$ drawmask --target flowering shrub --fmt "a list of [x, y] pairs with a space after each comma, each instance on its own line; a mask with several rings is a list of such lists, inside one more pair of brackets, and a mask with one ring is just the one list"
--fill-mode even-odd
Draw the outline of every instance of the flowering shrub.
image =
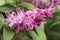
[[[5, 8], [4, 9], [2, 8], [4, 11], [1, 10], [1, 12], [4, 12], [5, 14], [4, 14], [5, 17], [4, 17], [5, 18], [3, 23], [4, 23], [4, 26], [7, 26], [7, 27], [5, 27], [3, 28], [3, 38], [4, 38], [4, 40], [11, 40], [14, 35], [14, 33], [18, 34], [19, 32], [21, 32], [22, 30], [27, 31], [27, 32], [30, 35], [30, 37], [32, 37], [31, 39], [33, 40], [47, 40], [44, 32], [44, 26], [43, 25], [44, 25], [44, 23], [48, 23], [46, 22], [46, 17], [53, 18], [53, 15], [52, 15], [55, 10], [55, 9], [58, 3], [58, 0], [45, 0], [45, 1], [44, 0], [33, 0], [32, 4], [25, 2], [18, 3], [17, 1], [14, 0], [11, 0], [11, 1], [6, 0], [6, 4], [4, 3], [5, 5], [8, 5], [8, 2], [9, 2], [10, 6], [12, 6], [11, 9], [7, 8], [6, 9]], [[2, 2], [5, 2], [4, 0], [1, 0]], [[3, 6], [3, 4], [1, 4], [0, 6]], [[9, 32], [10, 35], [8, 35], [8, 32]], [[11, 33], [9, 31], [12, 30]], [[7, 28], [9, 31], [7, 31]], [[29, 6], [31, 6], [30, 8]], [[22, 9], [21, 7], [23, 7]], [[35, 30], [37, 31], [35, 32]], [[11, 12], [13, 12], [11, 13]], [[13, 28], [11, 29], [11, 28]], [[13, 31], [13, 30], [15, 30]], [[16, 31], [14, 32], [14, 31]], [[40, 32], [40, 31], [42, 31]], [[35, 34], [33, 35], [33, 34]], [[8, 37], [8, 36], [10, 36]], [[11, 37], [9, 38], [9, 37]], [[47, 5], [46, 4], [47, 4]], [[5, 9], [5, 10], [4, 9]], [[8, 9], [8, 10], [7, 10]], [[7, 25], [8, 25], [8, 26]], [[38, 27], [37, 27], [38, 26]], [[39, 26], [40, 26], [40, 27]], [[12, 31], [13, 31], [13, 32]], [[4, 33], [5, 33], [5, 34]], [[37, 34], [36, 33], [37, 33]], [[7, 37], [6, 37], [7, 36]], [[44, 36], [44, 37], [43, 37]], [[29, 40], [29, 39], [28, 40]]]

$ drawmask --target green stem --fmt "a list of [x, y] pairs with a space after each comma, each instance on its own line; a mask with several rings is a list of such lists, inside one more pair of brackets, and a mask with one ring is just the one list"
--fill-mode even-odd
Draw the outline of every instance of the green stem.
[[47, 40], [46, 37], [44, 30], [44, 24], [41, 24], [40, 27], [36, 26], [35, 29], [40, 39], [41, 40]]
[[40, 40], [40, 39], [37, 34], [33, 31], [28, 31], [33, 40]]

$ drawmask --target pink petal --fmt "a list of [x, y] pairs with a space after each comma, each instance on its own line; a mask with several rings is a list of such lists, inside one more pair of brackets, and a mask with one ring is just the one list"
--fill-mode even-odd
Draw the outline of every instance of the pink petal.
[[17, 26], [21, 29], [20, 30], [24, 29], [24, 27], [23, 23], [21, 23]]
[[16, 17], [16, 13], [14, 12], [12, 12], [12, 16], [15, 17]]
[[9, 12], [5, 12], [5, 15], [8, 17], [10, 17], [10, 13]]
[[31, 16], [32, 11], [26, 11], [25, 14], [26, 17]]
[[32, 30], [33, 29], [33, 25], [31, 24], [27, 25], [26, 26], [26, 30]]
[[33, 0], [34, 7], [35, 9], [38, 5], [38, 0]]
[[51, 8], [47, 10], [51, 13], [53, 13], [55, 9], [53, 8]]
[[20, 8], [17, 8], [16, 11], [19, 15], [21, 12]]
[[16, 26], [14, 28], [17, 34], [19, 32], [19, 28], [20, 27]]
[[12, 27], [14, 23], [15, 22], [10, 22], [9, 25], [9, 27]]
[[4, 20], [4, 24], [5, 24], [9, 23], [9, 19], [7, 18], [5, 19]]
[[24, 12], [24, 9], [22, 9], [22, 12]]
[[17, 18], [15, 19], [15, 23], [19, 23], [20, 20]]

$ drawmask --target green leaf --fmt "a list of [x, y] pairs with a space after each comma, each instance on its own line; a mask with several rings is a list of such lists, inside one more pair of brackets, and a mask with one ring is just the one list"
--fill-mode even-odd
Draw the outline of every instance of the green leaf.
[[20, 5], [30, 10], [31, 10], [35, 7], [33, 5], [27, 2], [23, 2], [18, 5]]
[[24, 35], [24, 40], [32, 40], [26, 35]]
[[46, 37], [45, 33], [44, 32], [44, 24], [43, 23], [39, 26], [41, 27], [35, 26], [35, 28], [37, 33], [40, 39], [41, 40], [47, 40]]
[[27, 37], [27, 33], [26, 35], [25, 30], [21, 31], [15, 35], [16, 37], [24, 40], [29, 40], [30, 39], [28, 35]]
[[14, 35], [14, 31], [10, 30], [5, 27], [3, 29], [3, 39], [6, 40], [11, 40], [12, 39]]
[[57, 36], [55, 37], [60, 37], [60, 32], [57, 32], [51, 31], [50, 30], [49, 35]]
[[0, 12], [0, 30], [2, 28], [4, 19], [4, 17]]
[[53, 27], [58, 24], [60, 24], [60, 21], [58, 21], [54, 22], [51, 26], [50, 24], [49, 28]]
[[0, 0], [0, 6], [4, 5], [5, 4], [5, 0]]
[[60, 10], [60, 5], [59, 6], [58, 4], [57, 9]]
[[5, 11], [11, 12], [14, 10], [8, 7], [0, 7], [0, 12], [7, 12]]
[[30, 36], [31, 36], [33, 40], [40, 40], [39, 36], [34, 32], [36, 31], [28, 31]]
[[6, 4], [16, 4], [16, 0], [5, 0]]
[[24, 35], [27, 35], [22, 31], [20, 31], [17, 35], [16, 33], [16, 37], [20, 38]]

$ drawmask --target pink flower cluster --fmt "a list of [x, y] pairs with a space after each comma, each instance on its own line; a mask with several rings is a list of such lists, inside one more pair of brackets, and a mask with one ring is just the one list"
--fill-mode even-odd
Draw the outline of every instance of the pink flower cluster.
[[[16, 30], [16, 34], [19, 30], [26, 29], [26, 30], [30, 30], [33, 29], [33, 28], [35, 25], [40, 25], [43, 22], [43, 23], [46, 23], [45, 17], [53, 17], [52, 14], [54, 12], [54, 9], [53, 8], [49, 8], [49, 9], [39, 9], [39, 8], [35, 8], [35, 9], [24, 12], [24, 11], [19, 8], [16, 9], [16, 12], [13, 12], [11, 14], [9, 12], [4, 13], [6, 14], [7, 18], [4, 21], [5, 24], [9, 24], [9, 27], [14, 27], [15, 30]], [[17, 12], [17, 13], [16, 13]]]
[[60, 1], [58, 0], [33, 0], [33, 4], [38, 7], [42, 9], [42, 8], [46, 9], [44, 8], [53, 8], [57, 6]]
[[4, 14], [8, 17], [4, 20], [4, 24], [9, 24], [10, 29], [12, 27], [15, 29], [16, 33], [23, 29], [30, 30], [31, 30], [36, 26], [34, 25], [38, 25], [38, 26], [42, 23], [46, 23], [46, 21], [45, 17], [48, 17], [53, 18], [53, 16], [52, 15], [55, 9], [53, 7], [45, 8], [39, 8], [37, 3], [35, 4], [36, 1], [34, 1], [34, 4], [35, 8], [31, 10], [26, 11], [22, 10], [19, 8], [16, 9], [16, 12], [12, 12], [11, 14], [8, 12], [7, 12]]

